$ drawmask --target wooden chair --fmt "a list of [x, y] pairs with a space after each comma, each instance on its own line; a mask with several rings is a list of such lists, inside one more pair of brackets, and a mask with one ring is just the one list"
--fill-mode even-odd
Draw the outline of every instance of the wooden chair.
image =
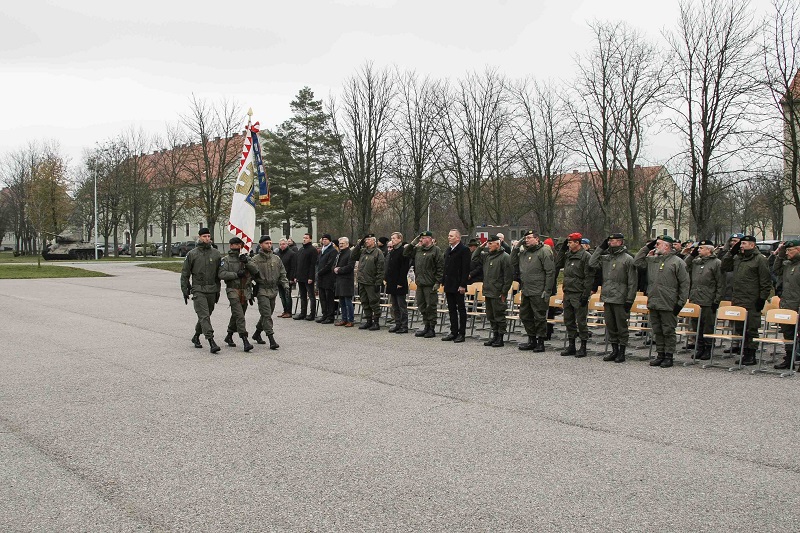
[[478, 318], [482, 319], [482, 324], [479, 330], [483, 330], [486, 329], [486, 321], [485, 298], [482, 291], [482, 283], [480, 288], [477, 287], [472, 309], [468, 309], [467, 316], [470, 321], [470, 331], [469, 335], [473, 338], [475, 330], [475, 323]]
[[649, 325], [649, 318], [648, 297], [645, 295], [636, 296], [632, 305], [628, 323], [629, 334], [640, 332], [645, 333], [645, 337], [648, 348], [648, 360], [652, 358], [652, 350], [654, 342], [651, 335], [652, 329]]
[[[747, 311], [744, 307], [734, 306], [720, 306], [717, 312], [715, 322], [714, 333], [704, 335], [704, 338], [709, 339], [713, 341], [718, 340], [740, 341], [739, 365], [727, 369], [730, 371], [737, 370], [741, 370], [744, 350], [744, 335], [739, 335], [732, 333], [725, 333], [731, 331], [732, 326], [728, 323], [741, 322], [743, 327], [746, 326], [747, 315]], [[725, 366], [713, 364], [715, 344], [712, 344], [709, 361], [700, 368], [721, 367]]]
[[[549, 303], [549, 307], [559, 308], [563, 310], [563, 292], [559, 291], [558, 293], [550, 297]], [[551, 319], [547, 319], [547, 323], [551, 325], [555, 328], [557, 326], [561, 327], [565, 327], [564, 319], [563, 314], [559, 317], [555, 317]], [[566, 348], [567, 340], [567, 336], [565, 331], [564, 338], [564, 345]]]
[[[773, 373], [785, 377], [794, 375], [795, 353], [795, 349], [797, 344], [798, 324], [798, 312], [793, 310], [785, 309], [770, 309], [767, 313], [765, 318], [767, 326], [768, 336], [760, 337], [754, 339], [759, 345], [759, 360], [758, 367], [750, 372], [753, 374], [760, 373]], [[763, 351], [765, 343], [773, 346], [773, 360], [776, 359], [774, 355], [778, 346], [792, 345], [792, 355], [790, 368], [785, 371], [770, 370], [763, 367]], [[780, 325], [790, 325], [794, 326], [794, 333], [791, 339], [784, 339], [779, 328]]]
[[510, 305], [506, 315], [507, 326], [506, 333], [506, 341], [510, 342], [510, 337], [520, 322], [519, 307], [520, 309], [522, 295], [521, 291], [515, 292], [513, 298], [508, 298], [510, 301]]
[[[691, 360], [683, 363], [684, 366], [689, 366], [697, 363], [696, 359], [699, 346], [697, 340], [698, 332], [701, 331], [702, 325], [700, 322], [701, 314], [701, 309], [699, 305], [687, 302], [681, 311], [678, 316], [679, 322], [676, 331], [677, 338], [692, 337], [696, 340], [694, 343], [695, 347], [692, 353]], [[697, 326], [693, 327], [693, 321], [697, 321]]]

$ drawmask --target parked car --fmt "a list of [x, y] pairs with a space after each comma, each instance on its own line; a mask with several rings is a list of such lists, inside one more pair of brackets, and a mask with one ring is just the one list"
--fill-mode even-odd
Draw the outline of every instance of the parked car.
[[767, 240], [763, 241], [758, 241], [756, 244], [757, 247], [762, 254], [768, 257], [777, 249], [781, 242], [782, 241], [776, 240]]
[[196, 242], [192, 241], [187, 241], [182, 244], [179, 248], [179, 254], [181, 257], [185, 257], [189, 251], [196, 247]]
[[180, 254], [180, 250], [181, 246], [186, 243], [183, 241], [176, 241], [178, 242], [173, 242], [171, 245], [171, 255], [174, 256], [179, 256]]
[[126, 244], [121, 245], [119, 249], [119, 255], [130, 255], [130, 244], [128, 243], [124, 243]]
[[155, 243], [137, 243], [135, 249], [135, 256], [156, 256], [156, 247]]

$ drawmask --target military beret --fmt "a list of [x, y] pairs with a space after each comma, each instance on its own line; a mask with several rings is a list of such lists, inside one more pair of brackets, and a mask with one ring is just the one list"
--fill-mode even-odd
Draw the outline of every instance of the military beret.
[[480, 245], [479, 241], [475, 238], [470, 238], [467, 244], [467, 246], [480, 246]]
[[364, 239], [371, 238], [375, 238], [375, 235], [373, 233], [369, 233], [364, 236]]
[[729, 240], [732, 239], [736, 238], [741, 239], [745, 236], [744, 235], [743, 233], [735, 233], [730, 236]]
[[745, 236], [741, 237], [741, 241], [748, 242], [756, 242], [756, 238], [754, 236], [750, 235], [743, 235]]
[[669, 243], [671, 244], [675, 243], [675, 239], [667, 235], [662, 235], [658, 237], [658, 239]]
[[384, 245], [388, 243], [389, 239], [387, 237], [383, 236], [377, 239], [382, 244]]
[[271, 237], [268, 235], [262, 235], [259, 240], [259, 244], [260, 244], [266, 241], [272, 241]]
[[499, 236], [495, 234], [488, 236], [487, 242], [491, 242], [498, 241], [500, 240]]
[[210, 236], [211, 231], [207, 228], [200, 228], [199, 232], [198, 233], [199, 236], [209, 234]]
[[555, 245], [553, 239], [549, 237], [545, 239], [544, 238], [543, 244], [545, 244], [551, 247], [552, 248], [554, 248]]
[[784, 248], [789, 248], [793, 247], [800, 246], [800, 240], [789, 240], [791, 241], [786, 241], [784, 244]]
[[568, 240], [573, 241], [580, 241], [582, 238], [582, 234], [578, 232], [574, 232], [570, 234], [569, 234], [567, 238]]
[[321, 238], [323, 239], [327, 239], [330, 241], [332, 241], [333, 240], [331, 235], [328, 233], [324, 233]]
[[419, 234], [419, 237], [433, 237], [433, 233], [430, 231], [424, 231]]
[[538, 237], [539, 237], [539, 235], [537, 231], [530, 229], [532, 230], [528, 230], [524, 233], [523, 237], [530, 235], [532, 235]]
[[233, 237], [229, 240], [229, 244], [239, 244], [243, 245], [245, 243], [244, 242], [241, 238], [237, 237]]
[[590, 239], [586, 238], [582, 238], [581, 240], [581, 244], [591, 244], [591, 243]]
[[698, 247], [701, 246], [715, 246], [714, 242], [710, 240], [701, 240], [696, 243]]
[[623, 239], [624, 241], [624, 234], [620, 233], [613, 233], [608, 236], [609, 241], [611, 239]]

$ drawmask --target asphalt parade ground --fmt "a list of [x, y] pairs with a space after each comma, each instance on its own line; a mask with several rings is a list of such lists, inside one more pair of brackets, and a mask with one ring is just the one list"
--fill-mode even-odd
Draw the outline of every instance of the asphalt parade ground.
[[[119, 263], [89, 264], [114, 278], [0, 280], [0, 531], [800, 531], [800, 376], [789, 378], [693, 367], [651, 368], [645, 362], [603, 363], [600, 357], [559, 357], [560, 341], [552, 342], [544, 354], [519, 351], [514, 345], [492, 350], [476, 340], [455, 344], [426, 339], [276, 318], [277, 352], [259, 344], [249, 353], [222, 345], [230, 310], [223, 300], [211, 317], [223, 352], [214, 356], [191, 345], [195, 316], [180, 296], [178, 274]], [[251, 308], [247, 318], [251, 330], [257, 317]]]

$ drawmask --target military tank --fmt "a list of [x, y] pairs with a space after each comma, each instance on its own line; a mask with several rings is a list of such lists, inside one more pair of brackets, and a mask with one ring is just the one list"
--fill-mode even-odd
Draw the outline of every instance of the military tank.
[[[54, 241], [45, 248], [43, 252], [43, 256], [45, 260], [86, 260], [95, 259], [95, 244], [90, 242], [83, 241], [71, 235], [65, 234], [55, 235]], [[103, 257], [103, 250], [97, 250], [98, 259]]]

